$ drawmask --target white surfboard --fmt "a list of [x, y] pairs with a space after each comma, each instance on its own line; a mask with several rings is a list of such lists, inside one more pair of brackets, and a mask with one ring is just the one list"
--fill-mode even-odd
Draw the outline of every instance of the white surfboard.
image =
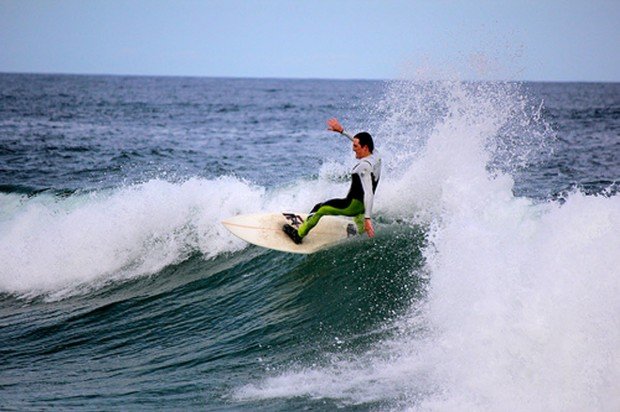
[[283, 225], [287, 223], [296, 227], [307, 218], [307, 214], [299, 213], [266, 213], [262, 214], [239, 215], [222, 221], [223, 225], [232, 233], [238, 237], [250, 243], [263, 247], [290, 253], [310, 254], [335, 244], [357, 234], [357, 227], [353, 221], [344, 217], [334, 216], [324, 216], [308, 235], [304, 238], [302, 244], [295, 244], [282, 230]]

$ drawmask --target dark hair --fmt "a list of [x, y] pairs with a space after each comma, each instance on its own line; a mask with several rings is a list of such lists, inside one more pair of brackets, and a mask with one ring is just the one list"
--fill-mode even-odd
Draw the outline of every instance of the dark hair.
[[369, 149], [370, 153], [373, 153], [374, 147], [374, 143], [372, 137], [369, 133], [365, 132], [360, 132], [353, 137], [357, 139], [358, 139], [360, 146], [367, 146]]

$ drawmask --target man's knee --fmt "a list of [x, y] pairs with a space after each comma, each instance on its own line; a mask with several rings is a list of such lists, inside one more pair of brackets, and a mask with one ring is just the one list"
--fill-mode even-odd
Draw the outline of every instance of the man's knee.
[[317, 203], [313, 208], [310, 213], [313, 214], [317, 212], [323, 205], [323, 203]]

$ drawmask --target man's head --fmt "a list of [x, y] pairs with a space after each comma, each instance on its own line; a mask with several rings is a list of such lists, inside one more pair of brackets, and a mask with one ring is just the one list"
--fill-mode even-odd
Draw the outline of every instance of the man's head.
[[360, 159], [368, 156], [373, 153], [374, 147], [374, 143], [372, 138], [370, 134], [366, 132], [360, 132], [354, 136], [353, 143], [353, 150], [356, 154], [356, 158]]

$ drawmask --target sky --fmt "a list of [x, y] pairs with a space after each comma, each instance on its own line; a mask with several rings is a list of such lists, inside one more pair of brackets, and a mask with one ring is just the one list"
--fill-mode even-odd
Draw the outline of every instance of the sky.
[[452, 76], [464, 79], [555, 81], [620, 81], [620, 0], [401, 0], [174, 0], [0, 0], [0, 72], [56, 73], [278, 78], [386, 79], [426, 76], [430, 78]]

